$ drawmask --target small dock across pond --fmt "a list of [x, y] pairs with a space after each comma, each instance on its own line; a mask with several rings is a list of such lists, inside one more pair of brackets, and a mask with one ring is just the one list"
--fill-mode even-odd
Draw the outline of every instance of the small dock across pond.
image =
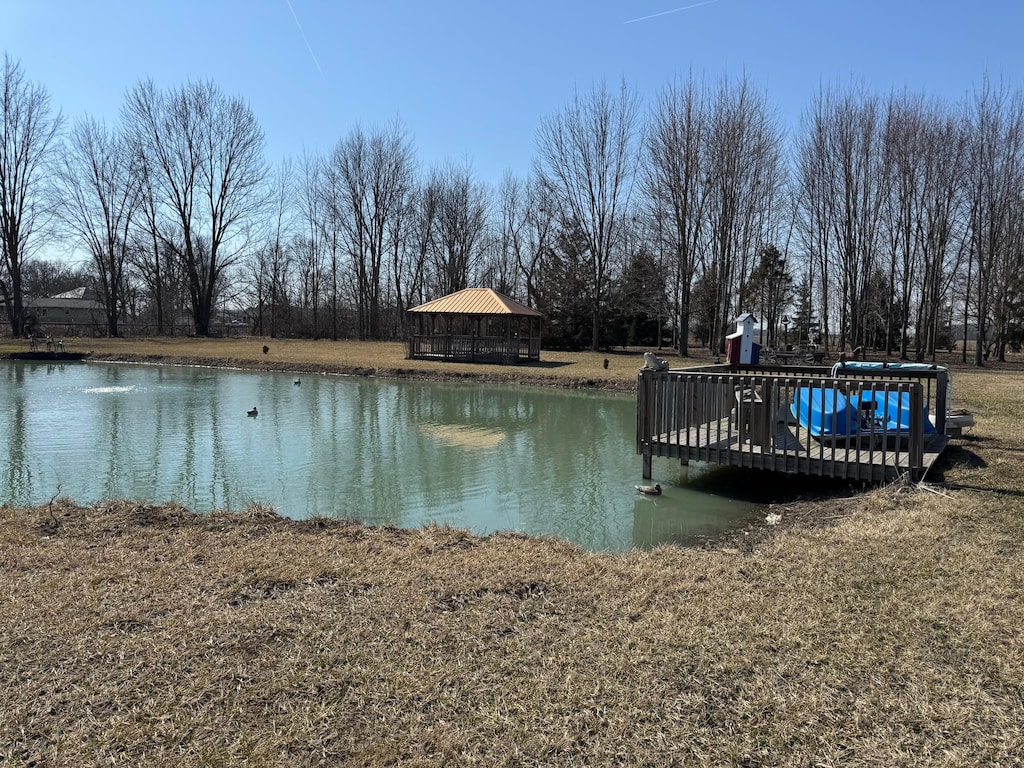
[[[775, 471], [871, 481], [890, 481], [905, 474], [916, 480], [922, 478], [947, 445], [945, 418], [948, 408], [948, 373], [942, 368], [922, 370], [890, 369], [845, 371], [840, 368], [781, 366], [710, 366], [698, 368], [661, 371], [642, 370], [638, 380], [637, 451], [643, 458], [643, 477], [651, 478], [653, 456]], [[792, 402], [801, 387], [821, 391], [818, 398], [840, 397], [849, 392], [870, 392], [886, 399], [891, 394], [901, 402], [909, 402], [909, 425], [900, 431], [884, 423], [868, 422], [853, 435], [815, 436], [793, 416]], [[925, 406], [934, 423], [934, 431], [926, 427]]]

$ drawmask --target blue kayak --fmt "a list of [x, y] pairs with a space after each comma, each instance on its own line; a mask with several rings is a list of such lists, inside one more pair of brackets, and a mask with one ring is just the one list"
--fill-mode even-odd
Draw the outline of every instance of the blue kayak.
[[[852, 436], [867, 432], [877, 433], [883, 431], [892, 435], [908, 434], [910, 429], [910, 392], [862, 391], [847, 395], [835, 389], [814, 387], [798, 387], [795, 392], [790, 410], [801, 426], [816, 438], [829, 437]], [[924, 434], [934, 433], [935, 429], [928, 417], [927, 405], [924, 407]]]

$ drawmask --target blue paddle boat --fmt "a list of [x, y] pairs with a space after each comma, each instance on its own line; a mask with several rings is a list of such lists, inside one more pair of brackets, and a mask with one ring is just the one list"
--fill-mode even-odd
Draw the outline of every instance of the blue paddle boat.
[[846, 394], [836, 389], [816, 387], [798, 387], [794, 393], [794, 398], [790, 408], [792, 414], [801, 426], [817, 438], [852, 435], [856, 433], [859, 421], [856, 404], [852, 403]]
[[[894, 436], [904, 436], [910, 433], [911, 412], [909, 392], [877, 390], [862, 390], [857, 392], [845, 393], [836, 388], [800, 387], [795, 391], [790, 410], [801, 426], [816, 438], [857, 436], [863, 434], [884, 434]], [[936, 431], [928, 416], [928, 408], [924, 405], [923, 422], [923, 434], [931, 434]]]
[[[868, 426], [877, 431], [884, 429], [887, 433], [908, 434], [910, 430], [911, 413], [909, 392], [886, 391], [862, 391], [858, 394], [851, 396], [851, 402], [856, 400], [858, 409], [864, 414], [865, 419], [873, 420]], [[927, 404], [923, 408], [923, 434], [933, 434], [936, 430], [929, 417]]]

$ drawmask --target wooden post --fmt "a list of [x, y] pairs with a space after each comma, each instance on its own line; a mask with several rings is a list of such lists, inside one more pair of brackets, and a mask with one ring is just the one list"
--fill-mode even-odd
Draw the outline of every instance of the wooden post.
[[651, 377], [647, 372], [641, 371], [638, 376], [637, 438], [638, 442], [637, 448], [642, 457], [642, 476], [646, 481], [652, 478], [652, 458], [651, 437], [652, 431], [651, 422], [652, 418], [651, 387]]
[[936, 432], [941, 435], [945, 435], [945, 425], [947, 413], [946, 405], [948, 394], [948, 371], [944, 370], [938, 370], [936, 378], [935, 413], [934, 415]]
[[909, 466], [911, 478], [914, 482], [919, 480], [923, 466], [923, 443], [924, 413], [923, 388], [920, 382], [916, 382], [911, 386], [909, 402], [910, 406], [909, 441]]

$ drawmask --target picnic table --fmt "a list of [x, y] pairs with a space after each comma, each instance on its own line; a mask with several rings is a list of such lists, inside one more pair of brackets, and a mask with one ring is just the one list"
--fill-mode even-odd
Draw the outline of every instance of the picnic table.
[[761, 355], [761, 362], [770, 364], [789, 365], [803, 364], [812, 365], [822, 365], [825, 359], [826, 351], [819, 349], [807, 349], [779, 350], [771, 348], [763, 348]]

